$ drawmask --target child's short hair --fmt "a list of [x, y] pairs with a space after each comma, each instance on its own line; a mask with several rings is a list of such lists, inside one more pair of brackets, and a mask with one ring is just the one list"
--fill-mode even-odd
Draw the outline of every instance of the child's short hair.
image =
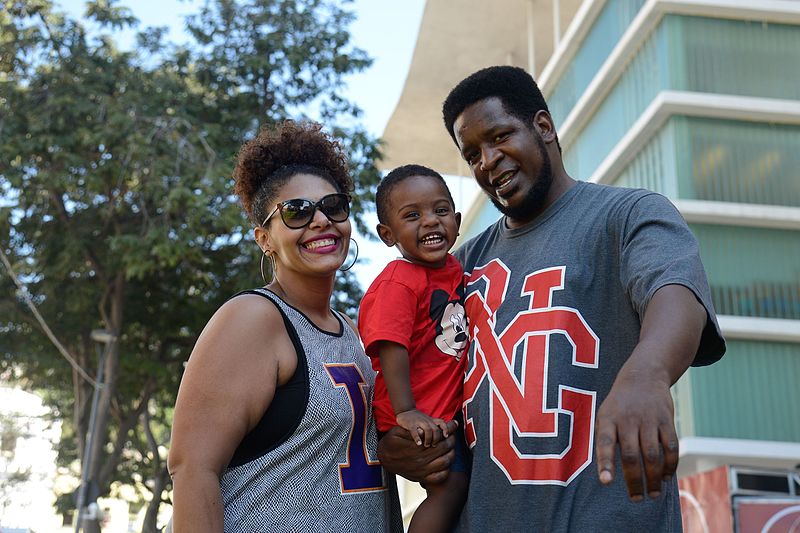
[[466, 108], [479, 101], [493, 97], [499, 98], [506, 112], [530, 126], [536, 113], [541, 110], [549, 112], [547, 104], [538, 86], [530, 74], [521, 68], [509, 66], [492, 66], [478, 71], [463, 79], [449, 94], [445, 100], [442, 108], [444, 124], [455, 143], [454, 122]]
[[390, 194], [397, 184], [410, 177], [417, 176], [425, 176], [437, 179], [442, 183], [447, 193], [450, 202], [455, 210], [455, 205], [452, 196], [444, 179], [438, 172], [422, 165], [414, 164], [408, 164], [396, 168], [390, 172], [382, 179], [377, 188], [376, 195], [376, 207], [378, 219], [381, 224], [386, 224], [388, 219], [388, 212], [390, 200]]

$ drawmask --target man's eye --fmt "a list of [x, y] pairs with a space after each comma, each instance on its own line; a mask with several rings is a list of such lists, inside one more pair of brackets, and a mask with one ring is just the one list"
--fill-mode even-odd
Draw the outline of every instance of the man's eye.
[[500, 142], [504, 140], [508, 137], [508, 134], [506, 133], [503, 133], [495, 135], [494, 140], [495, 143]]

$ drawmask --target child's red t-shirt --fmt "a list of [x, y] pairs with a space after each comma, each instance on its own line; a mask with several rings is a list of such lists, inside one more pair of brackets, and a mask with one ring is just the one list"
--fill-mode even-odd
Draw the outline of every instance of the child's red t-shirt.
[[405, 347], [408, 351], [411, 387], [417, 409], [432, 417], [450, 420], [461, 407], [468, 331], [463, 305], [463, 271], [458, 261], [450, 254], [442, 268], [431, 268], [400, 259], [390, 262], [368, 289], [360, 305], [358, 326], [366, 352], [378, 374], [375, 382], [373, 408], [378, 430], [387, 431], [397, 424], [381, 368], [377, 346], [378, 341], [392, 341]]

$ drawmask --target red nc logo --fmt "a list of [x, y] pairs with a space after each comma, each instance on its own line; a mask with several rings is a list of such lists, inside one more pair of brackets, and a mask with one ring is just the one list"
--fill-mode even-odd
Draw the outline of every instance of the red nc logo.
[[[491, 458], [501, 469], [512, 484], [547, 484], [566, 485], [591, 463], [596, 407], [596, 392], [575, 388], [558, 382], [558, 405], [554, 408], [547, 408], [549, 342], [552, 335], [564, 335], [572, 346], [571, 364], [579, 367], [598, 368], [600, 341], [576, 309], [551, 305], [553, 292], [564, 288], [565, 266], [555, 267], [531, 273], [525, 279], [520, 296], [529, 298], [529, 309], [518, 314], [502, 332], [496, 332], [496, 312], [506, 296], [511, 272], [502, 261], [495, 259], [467, 275], [468, 287], [482, 279], [486, 281], [484, 293], [477, 291], [468, 294], [465, 305], [474, 352], [474, 365], [465, 378], [464, 400], [465, 433], [470, 447], [475, 445], [476, 435], [472, 420], [467, 417], [467, 410], [484, 378], [488, 378], [490, 411], [489, 424]], [[532, 439], [559, 437], [558, 422], [559, 415], [571, 417], [568, 442], [559, 454], [533, 454], [520, 452], [513, 438]], [[514, 374], [518, 352], [523, 357], [521, 379]]]

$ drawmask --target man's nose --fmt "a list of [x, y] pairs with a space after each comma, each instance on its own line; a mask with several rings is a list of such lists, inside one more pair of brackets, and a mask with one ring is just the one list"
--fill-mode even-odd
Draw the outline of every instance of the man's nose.
[[497, 149], [491, 146], [486, 146], [481, 148], [481, 156], [480, 167], [482, 171], [489, 171], [495, 168], [496, 164], [502, 157], [502, 153]]

